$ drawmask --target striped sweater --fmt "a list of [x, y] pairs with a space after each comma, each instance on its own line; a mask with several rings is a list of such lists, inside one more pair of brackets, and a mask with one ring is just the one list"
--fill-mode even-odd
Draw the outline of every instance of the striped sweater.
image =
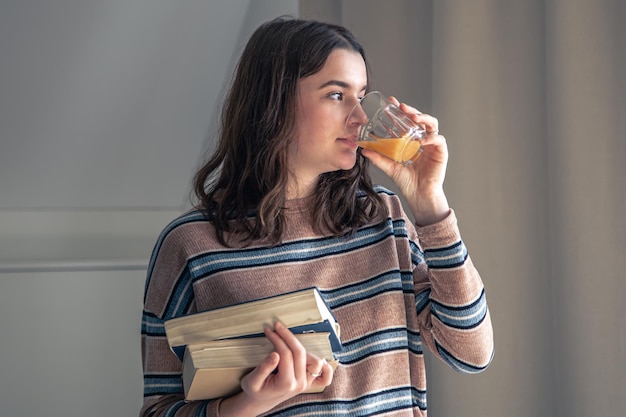
[[341, 325], [342, 349], [332, 383], [321, 394], [300, 394], [263, 415], [275, 417], [297, 416], [354, 417], [379, 415], [392, 416], [427, 416], [426, 381], [423, 351], [426, 347], [458, 372], [473, 373], [484, 370], [491, 360], [493, 351], [492, 329], [482, 282], [469, 257], [459, 233], [454, 212], [437, 224], [416, 228], [407, 217], [397, 196], [385, 189], [379, 188], [388, 210], [386, 215], [359, 229], [354, 235], [346, 237], [320, 236], [312, 231], [306, 200], [290, 201], [286, 232], [281, 244], [274, 246], [254, 245], [244, 248], [227, 248], [218, 243], [212, 226], [199, 211], [191, 211], [169, 224], [160, 235], [153, 252], [147, 275], [142, 326], [142, 347], [144, 378], [144, 403], [140, 416], [216, 416], [220, 400], [185, 402], [182, 395], [181, 362], [169, 349], [163, 325], [165, 320], [187, 314], [317, 285]]

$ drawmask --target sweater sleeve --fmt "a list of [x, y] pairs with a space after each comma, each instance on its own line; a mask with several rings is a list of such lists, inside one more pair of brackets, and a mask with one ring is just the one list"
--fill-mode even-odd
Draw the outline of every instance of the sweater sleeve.
[[144, 400], [140, 412], [140, 417], [217, 417], [218, 401], [185, 401], [182, 382], [182, 362], [171, 350], [167, 341], [164, 324], [166, 320], [193, 312], [195, 308], [194, 294], [187, 266], [187, 259], [180, 236], [170, 230], [162, 234], [158, 241], [149, 264], [146, 281], [141, 331], [141, 348], [144, 384]]
[[416, 259], [420, 259], [414, 271], [416, 306], [422, 339], [432, 352], [455, 370], [464, 373], [478, 373], [485, 369], [493, 359], [493, 332], [483, 283], [469, 256], [458, 229], [455, 213], [451, 210], [449, 216], [441, 222], [432, 225], [416, 228], [420, 246], [416, 250], [420, 252]]

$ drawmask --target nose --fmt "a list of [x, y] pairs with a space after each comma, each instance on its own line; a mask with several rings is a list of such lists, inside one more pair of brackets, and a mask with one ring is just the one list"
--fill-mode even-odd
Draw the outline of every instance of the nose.
[[359, 101], [352, 109], [349, 114], [346, 120], [346, 128], [348, 129], [360, 126], [368, 122], [368, 118]]

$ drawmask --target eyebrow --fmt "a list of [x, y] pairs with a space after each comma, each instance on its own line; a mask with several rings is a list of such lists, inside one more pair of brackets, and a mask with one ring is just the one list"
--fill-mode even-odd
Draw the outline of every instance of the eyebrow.
[[[343, 81], [337, 80], [329, 80], [319, 87], [319, 89], [322, 89], [329, 86], [338, 86], [344, 88], [350, 88], [350, 84], [347, 83]], [[366, 85], [359, 91], [363, 91], [367, 89], [367, 85]]]

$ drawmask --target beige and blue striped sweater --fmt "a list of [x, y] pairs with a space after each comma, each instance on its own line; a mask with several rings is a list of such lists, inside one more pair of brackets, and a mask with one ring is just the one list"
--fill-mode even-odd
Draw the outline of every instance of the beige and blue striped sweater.
[[144, 403], [140, 416], [216, 416], [219, 400], [186, 402], [182, 399], [181, 362], [169, 349], [163, 325], [165, 320], [187, 314], [313, 286], [318, 287], [340, 324], [343, 347], [332, 384], [322, 393], [298, 395], [264, 415], [275, 417], [296, 417], [425, 416], [427, 412], [425, 368], [423, 350], [427, 348], [458, 372], [479, 373], [490, 363], [493, 353], [493, 334], [483, 284], [461, 239], [454, 212], [438, 224], [416, 228], [406, 216], [396, 195], [383, 188], [377, 188], [387, 205], [388, 213], [348, 237], [319, 236], [311, 230], [307, 200], [291, 201], [287, 210], [288, 223], [283, 241], [278, 246], [254, 245], [244, 248], [227, 248], [217, 242], [211, 223], [198, 211], [192, 211], [178, 218], [165, 228], [157, 242], [148, 268], [142, 326], [142, 347], [144, 378]]

